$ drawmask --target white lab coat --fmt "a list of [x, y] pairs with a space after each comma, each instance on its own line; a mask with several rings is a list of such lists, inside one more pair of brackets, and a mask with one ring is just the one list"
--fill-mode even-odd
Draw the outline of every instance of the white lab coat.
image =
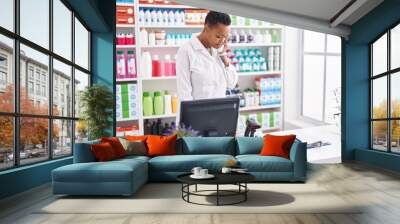
[[218, 98], [226, 97], [226, 89], [235, 87], [238, 80], [238, 75], [233, 65], [225, 66], [216, 49], [212, 48], [212, 55], [208, 51], [200, 41], [196, 35], [191, 40], [184, 44], [178, 51], [176, 61], [177, 90], [179, 99], [180, 101], [201, 99]]

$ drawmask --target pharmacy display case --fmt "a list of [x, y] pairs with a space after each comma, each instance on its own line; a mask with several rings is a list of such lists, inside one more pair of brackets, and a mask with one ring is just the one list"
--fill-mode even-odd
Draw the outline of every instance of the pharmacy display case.
[[[117, 98], [116, 106], [117, 136], [136, 134], [163, 134], [176, 120], [177, 89], [176, 85], [175, 56], [180, 46], [202, 30], [205, 17], [208, 11], [163, 0], [133, 0], [117, 0], [116, 67]], [[267, 22], [231, 15], [231, 33], [228, 41], [230, 49], [229, 55], [239, 74], [239, 79], [237, 88], [230, 90], [230, 94], [237, 95], [241, 97], [241, 104], [237, 135], [243, 135], [246, 119], [253, 118], [261, 124], [263, 133], [282, 129], [283, 121], [283, 72], [283, 47], [284, 27]], [[148, 108], [151, 103], [153, 108]]]

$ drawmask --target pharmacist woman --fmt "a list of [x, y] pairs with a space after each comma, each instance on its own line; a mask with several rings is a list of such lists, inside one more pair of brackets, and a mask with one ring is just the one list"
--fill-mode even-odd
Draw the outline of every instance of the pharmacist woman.
[[179, 99], [181, 101], [225, 97], [227, 88], [234, 88], [237, 82], [238, 76], [234, 66], [230, 64], [229, 59], [226, 54], [227, 47], [227, 40], [230, 30], [231, 21], [229, 15], [220, 12], [210, 11], [205, 18], [205, 24], [203, 30], [199, 35], [195, 35], [192, 39], [179, 48], [176, 59], [177, 90]]

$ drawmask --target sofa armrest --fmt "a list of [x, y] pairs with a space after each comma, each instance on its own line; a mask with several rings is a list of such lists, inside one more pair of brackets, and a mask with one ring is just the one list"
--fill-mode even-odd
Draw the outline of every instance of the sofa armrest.
[[78, 163], [95, 162], [96, 160], [91, 150], [91, 145], [94, 144], [100, 143], [99, 139], [94, 141], [79, 143], [75, 143], [74, 146], [73, 159], [73, 163]]
[[293, 177], [295, 181], [305, 181], [306, 179], [307, 165], [307, 143], [296, 140], [293, 144], [290, 151], [290, 159], [293, 163], [294, 169], [294, 173]]

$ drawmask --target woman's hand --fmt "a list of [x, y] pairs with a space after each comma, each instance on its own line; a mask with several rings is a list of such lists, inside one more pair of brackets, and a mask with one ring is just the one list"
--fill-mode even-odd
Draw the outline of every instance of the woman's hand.
[[230, 63], [230, 60], [227, 55], [228, 46], [227, 41], [225, 41], [223, 46], [223, 50], [219, 52], [218, 53], [226, 68], [227, 67], [228, 67]]

